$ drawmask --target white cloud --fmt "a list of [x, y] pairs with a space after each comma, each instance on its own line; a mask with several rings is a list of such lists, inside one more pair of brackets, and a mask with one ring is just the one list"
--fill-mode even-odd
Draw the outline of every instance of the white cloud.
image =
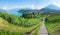
[[59, 7], [60, 7], [60, 3], [52, 3], [55, 5]]
[[59, 7], [60, 7], [60, 0], [55, 0], [51, 3], [53, 4]]
[[0, 8], [6, 10], [9, 8], [5, 7]]
[[32, 4], [33, 5], [28, 5], [22, 6], [18, 6], [6, 7], [0, 8], [6, 10], [17, 8], [30, 8], [34, 9], [35, 6]]
[[[1, 8], [0, 6], [1, 9], [7, 10], [17, 8], [29, 8], [36, 9], [40, 9], [45, 7], [49, 4], [53, 4], [59, 7], [60, 7], [60, 0], [49, 0], [49, 3], [43, 4], [39, 6], [36, 5], [36, 7], [34, 4], [22, 6], [15, 5], [17, 6], [8, 7], [6, 6], [7, 7], [3, 7]], [[47, 1], [48, 3], [48, 0]], [[46, 6], [46, 4], [47, 4], [47, 5]]]

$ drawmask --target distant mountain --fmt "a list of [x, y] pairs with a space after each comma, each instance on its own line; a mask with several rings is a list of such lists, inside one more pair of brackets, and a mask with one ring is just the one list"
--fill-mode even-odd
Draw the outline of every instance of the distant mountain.
[[58, 6], [51, 4], [47, 6], [44, 8], [56, 10], [60, 10], [60, 7], [56, 7]]
[[32, 10], [34, 9], [28, 8], [23, 8], [21, 9], [28, 10]]
[[16, 14], [21, 16], [23, 14], [18, 12], [18, 11], [22, 9], [25, 10], [33, 10], [30, 8], [15, 8], [17, 9], [11, 9], [6, 11], [9, 13], [11, 13], [16, 15]]
[[15, 9], [6, 10], [7, 12], [14, 13], [18, 12], [20, 9], [17, 8]]
[[20, 9], [21, 8], [17, 8], [15, 9], [6, 10], [7, 12], [12, 14], [21, 16], [23, 14], [18, 12]]
[[43, 13], [47, 12], [50, 13], [60, 13], [60, 8], [54, 5], [51, 4], [39, 10]]
[[19, 9], [21, 8], [17, 8], [15, 9], [11, 9], [6, 11], [12, 13], [17, 13], [18, 11], [22, 9], [25, 10], [33, 10], [30, 8], [23, 8]]
[[4, 12], [6, 10], [0, 9], [0, 12]]

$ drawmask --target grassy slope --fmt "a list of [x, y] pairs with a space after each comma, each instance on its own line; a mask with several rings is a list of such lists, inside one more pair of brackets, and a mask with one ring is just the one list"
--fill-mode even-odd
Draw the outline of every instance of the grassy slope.
[[0, 17], [0, 30], [4, 30], [12, 32], [19, 32], [23, 33], [32, 31], [33, 29], [39, 25], [39, 24], [36, 25], [28, 28], [26, 27], [19, 26], [13, 25], [9, 23], [5, 20]]
[[48, 17], [48, 21], [46, 22], [46, 26], [48, 30], [48, 32], [52, 35], [52, 34], [53, 33], [53, 35], [59, 34], [57, 35], [59, 35], [60, 31], [59, 33], [55, 33], [56, 31], [56, 30], [60, 29], [60, 21], [59, 23], [60, 19], [59, 15], [56, 15]]

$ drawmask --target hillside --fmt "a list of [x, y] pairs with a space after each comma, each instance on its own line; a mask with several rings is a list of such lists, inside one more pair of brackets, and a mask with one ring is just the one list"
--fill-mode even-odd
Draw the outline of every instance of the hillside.
[[58, 14], [54, 15], [53, 15], [46, 18], [46, 24], [45, 24], [47, 29], [49, 33], [49, 35], [60, 35], [60, 15]]
[[[0, 33], [3, 32], [2, 30], [4, 30], [5, 32], [3, 33], [4, 34], [6, 33], [6, 30], [8, 32], [14, 33], [14, 34], [17, 33], [18, 35], [19, 33], [16, 32], [21, 32], [21, 35], [23, 33], [29, 32], [32, 31], [34, 28], [36, 28], [39, 24], [36, 25], [28, 28], [28, 27], [22, 27], [22, 26], [13, 25], [13, 24], [11, 24], [5, 20], [0, 17]], [[8, 34], [8, 33], [7, 33]], [[10, 34], [9, 34], [10, 35]]]

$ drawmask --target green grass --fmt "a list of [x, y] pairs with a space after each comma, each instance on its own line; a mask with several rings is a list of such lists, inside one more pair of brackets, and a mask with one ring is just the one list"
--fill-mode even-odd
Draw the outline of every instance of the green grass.
[[[23, 27], [23, 26], [13, 25], [13, 24], [11, 24], [5, 20], [0, 17], [0, 30], [1, 32], [4, 32], [3, 34], [5, 34], [6, 32], [9, 32], [7, 34], [11, 32], [13, 34], [13, 33], [17, 33], [18, 34], [17, 32], [21, 32], [20, 34], [23, 33], [29, 32], [36, 28], [36, 27], [39, 26], [41, 23], [38, 24], [34, 26], [31, 26], [31, 27]], [[32, 19], [31, 19], [33, 21]], [[7, 31], [5, 32], [5, 31]], [[3, 31], [4, 30], [4, 31]]]
[[39, 24], [39, 23], [41, 20], [41, 18], [32, 18], [30, 19], [20, 18], [21, 22], [21, 25], [25, 27], [29, 27], [33, 26], [37, 24]]
[[40, 25], [34, 29], [31, 33], [31, 35], [38, 35], [40, 32], [40, 28], [42, 24], [42, 22], [40, 22]]
[[46, 24], [47, 29], [50, 35], [57, 35], [55, 34], [60, 35], [59, 33], [60, 33], [60, 32], [57, 33], [53, 33], [56, 32], [58, 30], [60, 30], [60, 19], [59, 15], [52, 15], [54, 16], [47, 17]]
[[0, 30], [0, 35], [24, 35], [20, 32], [12, 32], [4, 30]]
[[40, 31], [40, 25], [34, 32], [34, 33], [31, 34], [33, 35], [38, 35]]
[[7, 21], [11, 24], [21, 26], [25, 27], [29, 27], [39, 24], [39, 23], [41, 19], [42, 18], [29, 18], [31, 19], [20, 17], [21, 16], [16, 16], [12, 14], [9, 14], [5, 12], [0, 12], [0, 17]]

